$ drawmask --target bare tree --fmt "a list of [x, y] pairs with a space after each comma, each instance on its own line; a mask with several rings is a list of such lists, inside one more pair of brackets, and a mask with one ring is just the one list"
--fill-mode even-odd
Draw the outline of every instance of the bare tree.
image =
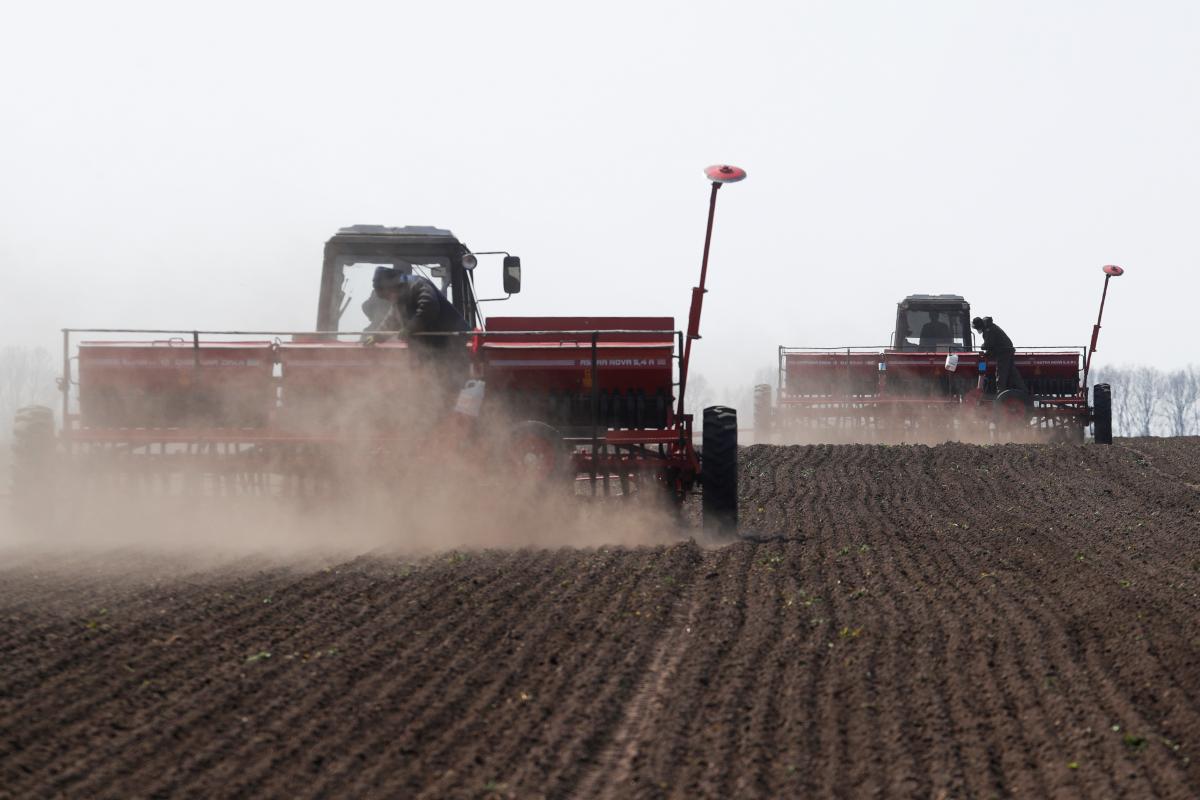
[[695, 409], [699, 420], [699, 413], [706, 407], [713, 404], [713, 390], [707, 379], [701, 374], [695, 373], [689, 376], [685, 401], [689, 409]]
[[777, 366], [771, 365], [772, 366], [763, 367], [756, 370], [753, 383], [756, 385], [764, 384], [769, 385], [774, 389], [778, 388], [779, 378], [779, 371]]
[[1132, 392], [1133, 370], [1128, 368], [1119, 368], [1112, 371], [1112, 375], [1108, 380], [1112, 389], [1112, 403], [1116, 435], [1127, 436], [1133, 435], [1135, 422], [1133, 412]]
[[1152, 436], [1155, 419], [1159, 412], [1159, 402], [1162, 396], [1163, 379], [1161, 373], [1149, 366], [1137, 366], [1129, 373], [1129, 398], [1131, 421], [1130, 436]]
[[1195, 432], [1196, 412], [1196, 403], [1200, 395], [1200, 379], [1194, 367], [1190, 366], [1170, 372], [1162, 378], [1162, 414], [1166, 422], [1168, 434], [1172, 436], [1186, 436]]
[[24, 406], [38, 404], [51, 404], [55, 391], [53, 363], [46, 349], [9, 346], [0, 349], [0, 430], [6, 433], [16, 410]]

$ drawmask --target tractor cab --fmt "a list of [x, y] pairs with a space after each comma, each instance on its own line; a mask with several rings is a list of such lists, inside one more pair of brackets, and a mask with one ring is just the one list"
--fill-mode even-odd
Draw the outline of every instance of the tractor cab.
[[939, 295], [912, 295], [898, 303], [895, 330], [892, 341], [892, 350], [910, 352], [963, 352], [972, 350], [972, 330], [970, 324], [970, 305], [962, 296], [943, 294]]
[[[479, 299], [475, 291], [474, 271], [479, 259], [451, 231], [429, 226], [392, 227], [377, 225], [354, 225], [340, 230], [326, 242], [316, 327], [319, 332], [354, 332], [368, 329], [377, 313], [379, 298], [373, 295], [372, 278], [378, 266], [392, 267], [404, 273], [430, 278], [473, 329], [481, 326], [480, 301], [508, 299], [504, 297]], [[520, 259], [505, 253], [488, 253], [503, 256], [503, 289], [506, 296], [520, 291]]]

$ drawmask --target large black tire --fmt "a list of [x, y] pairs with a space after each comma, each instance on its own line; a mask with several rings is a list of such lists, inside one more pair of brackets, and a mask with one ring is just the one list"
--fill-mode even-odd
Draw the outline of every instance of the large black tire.
[[11, 476], [11, 500], [13, 512], [19, 520], [30, 524], [48, 522], [54, 515], [54, 484], [55, 424], [52, 410], [42, 405], [20, 408], [16, 413], [13, 426]]
[[708, 534], [716, 536], [733, 536], [737, 535], [738, 515], [738, 491], [737, 414], [734, 409], [721, 406], [715, 406], [704, 409], [701, 461], [702, 508], [704, 529]]
[[769, 440], [773, 425], [772, 391], [770, 384], [761, 384], [754, 387], [754, 436], [756, 444], [763, 444]]
[[1098, 444], [1112, 444], [1112, 421], [1111, 388], [1109, 384], [1096, 384], [1093, 388], [1093, 421], [1094, 441]]

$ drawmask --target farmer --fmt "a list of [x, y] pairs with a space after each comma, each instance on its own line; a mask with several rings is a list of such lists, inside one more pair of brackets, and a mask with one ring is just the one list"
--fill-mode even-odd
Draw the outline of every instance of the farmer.
[[363, 335], [362, 344], [368, 347], [397, 336], [409, 343], [409, 352], [416, 357], [410, 363], [426, 380], [406, 381], [394, 388], [390, 399], [403, 404], [409, 421], [418, 420], [417, 427], [431, 422], [453, 404], [457, 392], [462, 389], [472, 369], [465, 337], [453, 335], [419, 335], [451, 333], [469, 330], [468, 324], [430, 279], [391, 267], [377, 267], [373, 279], [374, 292], [363, 305], [363, 310], [371, 321]]
[[995, 359], [997, 363], [996, 382], [997, 394], [1010, 389], [1018, 390], [1024, 392], [1028, 390], [1014, 364], [1015, 349], [1009, 336], [988, 317], [974, 317], [971, 326], [982, 335], [982, 350], [987, 357]]
[[941, 320], [939, 311], [929, 311], [929, 321], [922, 326], [919, 336], [919, 346], [923, 349], [935, 349], [940, 345], [948, 345], [953, 343], [953, 335], [949, 325]]
[[[362, 306], [371, 322], [366, 331], [399, 331], [403, 337], [419, 334], [437, 334], [467, 331], [469, 327], [466, 321], [431, 280], [422, 276], [411, 275], [390, 267], [377, 267], [373, 279], [374, 292]], [[431, 350], [458, 350], [465, 346], [460, 336], [420, 336], [413, 340]], [[373, 344], [388, 338], [391, 334], [371, 334], [363, 338], [364, 344]]]

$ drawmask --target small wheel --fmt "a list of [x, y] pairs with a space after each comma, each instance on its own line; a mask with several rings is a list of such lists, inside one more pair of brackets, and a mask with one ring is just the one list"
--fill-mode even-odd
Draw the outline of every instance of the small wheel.
[[735, 409], [719, 406], [704, 409], [701, 460], [702, 508], [704, 529], [711, 534], [730, 536], [736, 535], [738, 520], [738, 493], [737, 414]]
[[574, 477], [570, 455], [570, 450], [557, 430], [542, 421], [526, 421], [515, 426], [509, 430], [504, 447], [504, 459], [521, 481], [530, 483], [563, 480]]
[[1017, 389], [1007, 389], [996, 396], [993, 402], [996, 419], [1010, 425], [1026, 425], [1030, 419], [1033, 406], [1033, 400], [1027, 392]]

